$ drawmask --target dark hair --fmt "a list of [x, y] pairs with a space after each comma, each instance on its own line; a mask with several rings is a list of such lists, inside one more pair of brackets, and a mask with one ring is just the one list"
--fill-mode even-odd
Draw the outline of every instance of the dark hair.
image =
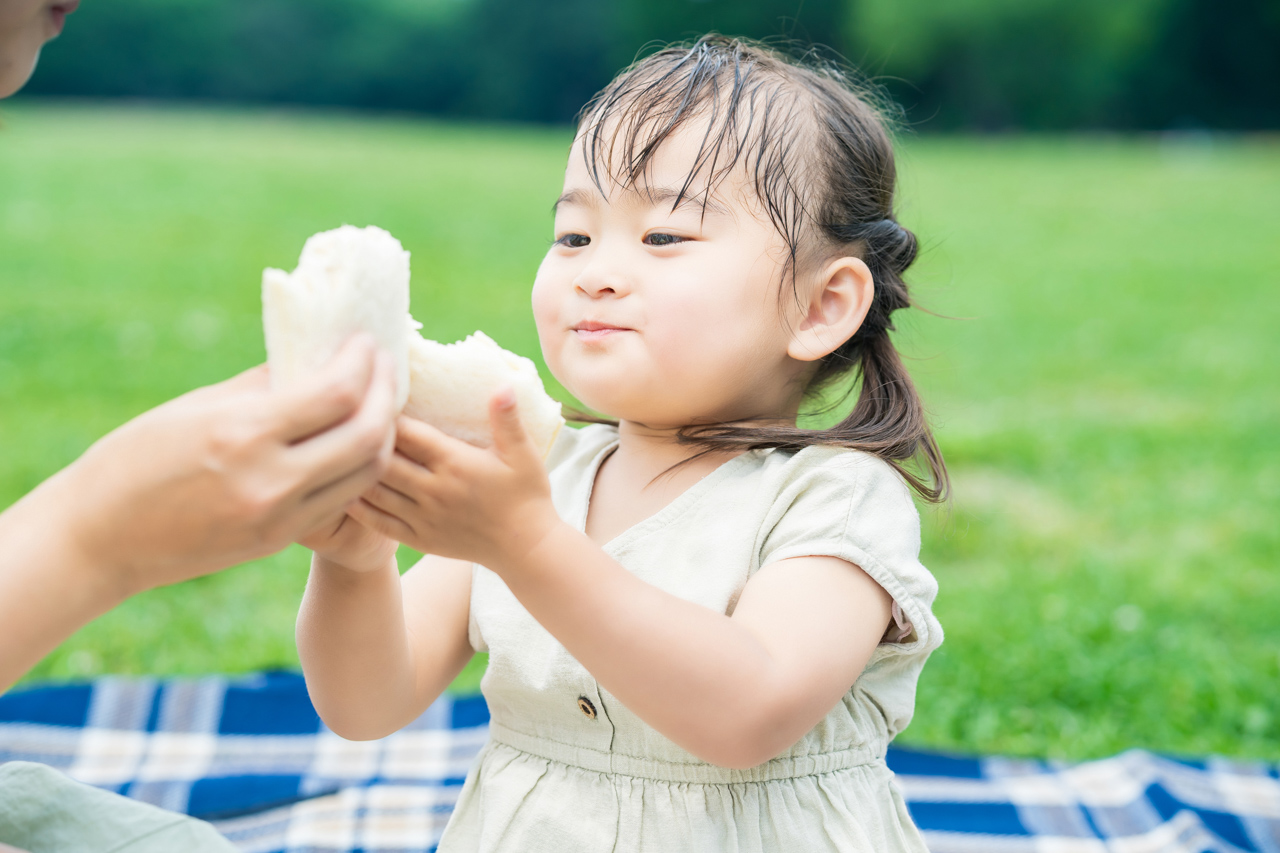
[[[945, 465], [927, 422], [921, 400], [889, 336], [892, 313], [911, 304], [902, 274], [917, 256], [917, 238], [894, 219], [895, 164], [891, 140], [873, 98], [836, 64], [809, 57], [797, 61], [761, 44], [709, 34], [690, 45], [662, 49], [625, 69], [578, 114], [584, 159], [594, 182], [606, 196], [604, 181], [633, 187], [645, 177], [657, 150], [669, 136], [691, 119], [707, 121], [707, 130], [675, 206], [690, 192], [709, 194], [735, 168], [745, 169], [766, 212], [790, 250], [784, 274], [797, 301], [796, 270], [813, 253], [802, 250], [802, 235], [815, 235], [820, 253], [842, 252], [864, 259], [874, 278], [874, 299], [865, 320], [854, 335], [820, 361], [804, 392], [812, 399], [845, 379], [861, 378], [859, 396], [847, 418], [827, 429], [721, 423], [692, 425], [680, 430], [680, 441], [702, 447], [702, 453], [763, 448], [799, 449], [811, 445], [843, 446], [869, 452], [889, 462], [927, 501], [944, 501], [950, 487]], [[614, 422], [570, 411], [572, 421]], [[851, 395], [851, 386], [831, 409]]]

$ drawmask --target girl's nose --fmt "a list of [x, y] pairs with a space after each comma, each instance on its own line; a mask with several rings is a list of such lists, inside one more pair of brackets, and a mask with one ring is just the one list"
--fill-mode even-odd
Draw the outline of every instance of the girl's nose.
[[626, 276], [617, 269], [608, 269], [597, 263], [592, 263], [582, 270], [574, 280], [573, 284], [576, 290], [591, 298], [597, 298], [609, 296], [621, 296], [630, 292], [631, 288]]

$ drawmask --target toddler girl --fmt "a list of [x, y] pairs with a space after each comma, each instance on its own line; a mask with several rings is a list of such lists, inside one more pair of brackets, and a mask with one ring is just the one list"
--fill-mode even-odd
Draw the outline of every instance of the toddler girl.
[[[525, 435], [509, 392], [491, 401], [495, 446], [484, 451], [402, 418], [396, 459], [382, 481], [337, 524], [305, 541], [316, 553], [297, 628], [300, 653], [315, 706], [334, 732], [355, 740], [387, 735], [422, 713], [477, 650], [491, 655], [482, 687], [492, 715], [490, 740], [468, 776], [440, 851], [925, 851], [883, 760], [887, 744], [911, 719], [917, 676], [943, 634], [930, 609], [937, 584], [918, 561], [919, 525], [908, 487], [939, 500], [947, 478], [915, 392], [888, 337], [891, 313], [909, 304], [901, 274], [915, 256], [915, 238], [893, 219], [894, 164], [891, 145], [875, 112], [833, 71], [801, 67], [761, 47], [711, 36], [688, 48], [663, 50], [626, 70], [584, 109], [555, 212], [555, 238], [535, 278], [532, 301], [543, 353], [552, 373], [584, 404], [616, 420], [562, 431], [544, 464]], [[828, 430], [798, 429], [800, 403], [850, 377], [862, 376], [853, 412]], [[395, 539], [430, 554], [401, 578], [394, 565]], [[925, 477], [903, 466], [921, 461]]]

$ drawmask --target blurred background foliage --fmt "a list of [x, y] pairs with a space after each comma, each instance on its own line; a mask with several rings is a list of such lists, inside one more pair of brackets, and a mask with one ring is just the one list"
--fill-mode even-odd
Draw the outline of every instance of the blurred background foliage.
[[[924, 671], [908, 742], [957, 750], [1086, 758], [1140, 746], [1171, 752], [1280, 758], [1280, 404], [1274, 369], [1280, 362], [1280, 137], [1217, 132], [1280, 129], [1280, 3], [1275, 0], [608, 0], [88, 0], [46, 52], [29, 88], [0, 111], [0, 508], [10, 504], [125, 419], [197, 385], [219, 380], [263, 359], [258, 281], [263, 266], [291, 267], [307, 235], [345, 222], [386, 226], [413, 254], [413, 307], [428, 336], [450, 341], [479, 328], [539, 364], [553, 394], [566, 398], [541, 361], [527, 291], [550, 238], [550, 204], [559, 191], [574, 112], [645, 44], [718, 32], [826, 45], [848, 57], [902, 105], [908, 128], [899, 150], [900, 214], [924, 246], [909, 280], [923, 311], [902, 320], [897, 338], [929, 406], [957, 486], [953, 504], [924, 512], [924, 561], [940, 579], [939, 615], [948, 639]], [[297, 547], [222, 574], [143, 594], [89, 625], [39, 664], [30, 679], [91, 677], [103, 673], [202, 674], [298, 665], [291, 631], [309, 557]], [[480, 655], [454, 687], [474, 691], [485, 662]]]
[[59, 42], [51, 46], [27, 91], [30, 95], [231, 101], [346, 106], [500, 120], [564, 122], [646, 43], [687, 38], [710, 31], [833, 47], [884, 84], [914, 126], [926, 129], [1280, 129], [1280, 2], [1276, 0], [675, 0], [96, 0], [84, 4]]
[[[915, 298], [933, 313], [902, 312], [896, 339], [928, 405], [956, 486], [951, 505], [923, 509], [923, 560], [941, 583], [936, 610], [948, 636], [922, 675], [910, 743], [972, 751], [1090, 757], [1138, 746], [1186, 754], [1222, 753], [1280, 760], [1280, 401], [1274, 371], [1280, 360], [1280, 246], [1280, 146], [1266, 137], [919, 136], [900, 148], [902, 219], [921, 236], [925, 251], [908, 273]], [[560, 191], [571, 129], [327, 112], [26, 104], [0, 108], [0, 504], [13, 502], [125, 419], [199, 384], [220, 380], [263, 359], [259, 281], [263, 266], [291, 268], [308, 235], [344, 222], [385, 226], [412, 252], [412, 309], [428, 337], [451, 342], [479, 328], [538, 364], [553, 396], [572, 399], [545, 369], [529, 307], [529, 286], [551, 239], [551, 202]], [[32, 680], [111, 673], [174, 675], [298, 666], [292, 624], [307, 576], [309, 553], [298, 548], [210, 577], [139, 595], [84, 628], [34, 669]], [[481, 655], [455, 686], [473, 691], [485, 663]]]

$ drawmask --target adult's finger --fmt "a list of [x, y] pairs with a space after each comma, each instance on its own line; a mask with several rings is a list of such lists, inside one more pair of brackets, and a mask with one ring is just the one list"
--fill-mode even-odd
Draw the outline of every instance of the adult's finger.
[[373, 461], [317, 488], [304, 496], [299, 502], [299, 510], [309, 517], [326, 512], [331, 515], [342, 514], [347, 506], [379, 481], [381, 470], [377, 462]]
[[327, 486], [294, 505], [282, 526], [290, 540], [297, 541], [302, 537], [311, 535], [322, 529], [334, 529], [333, 519], [345, 516], [360, 499], [360, 495], [378, 483], [378, 474], [375, 467], [371, 465], [352, 473], [340, 480]]
[[[356, 469], [320, 486], [297, 501], [293, 508], [289, 522], [291, 529], [313, 531], [322, 525], [325, 518], [345, 515], [352, 505], [364, 493], [376, 485], [387, 469], [387, 463], [380, 456]], [[393, 435], [389, 434], [387, 443], [389, 451]]]
[[272, 394], [269, 414], [277, 435], [287, 442], [299, 441], [328, 429], [352, 416], [371, 392], [371, 383], [374, 375], [377, 350], [372, 338], [364, 333], [355, 336], [345, 344], [323, 369], [301, 380], [296, 386], [282, 389]]
[[336, 535], [347, 519], [344, 506], [341, 511], [329, 514], [322, 517], [313, 524], [314, 516], [302, 515], [295, 523], [293, 530], [297, 532], [293, 538], [300, 544], [313, 550], [315, 545], [322, 543]]
[[372, 462], [385, 466], [394, 437], [395, 400], [394, 395], [394, 363], [385, 353], [378, 353], [375, 360], [374, 376], [369, 386], [369, 391], [356, 413], [341, 424], [295, 445], [287, 450], [293, 464], [304, 473], [300, 485], [305, 495]]

